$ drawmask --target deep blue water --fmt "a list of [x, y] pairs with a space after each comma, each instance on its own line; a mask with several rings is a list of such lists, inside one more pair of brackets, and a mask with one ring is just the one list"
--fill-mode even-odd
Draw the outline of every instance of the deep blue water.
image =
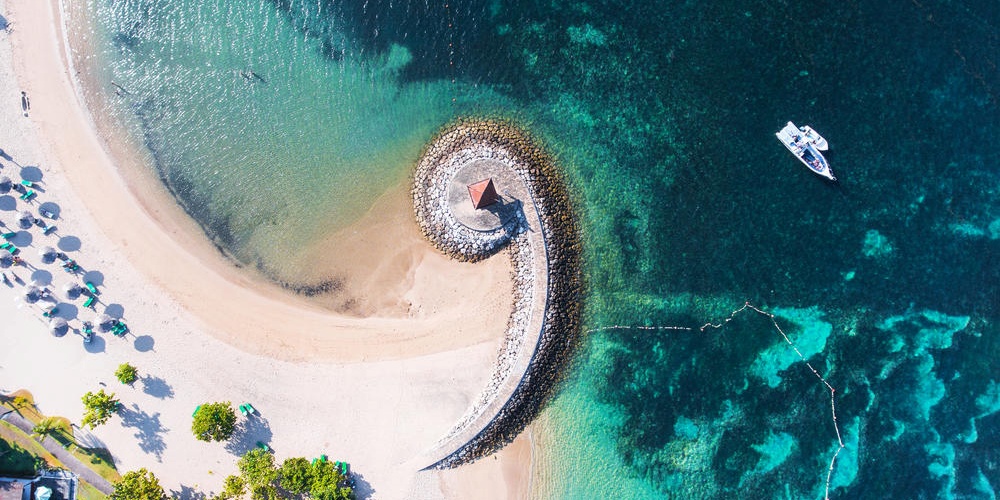
[[[993, 498], [1000, 485], [1000, 330], [1000, 175], [998, 171], [1000, 4], [980, 1], [766, 3], [720, 2], [409, 2], [96, 0], [93, 9], [106, 41], [101, 69], [135, 93], [112, 110], [133, 121], [157, 157], [160, 173], [208, 232], [241, 259], [275, 269], [266, 250], [286, 235], [272, 221], [296, 219], [295, 234], [307, 239], [332, 227], [307, 215], [321, 210], [346, 225], [380, 191], [406, 175], [424, 142], [449, 119], [466, 114], [496, 113], [515, 118], [538, 135], [564, 166], [580, 207], [585, 236], [588, 329], [614, 324], [700, 326], [750, 302], [776, 314], [779, 323], [834, 388], [844, 443], [830, 482], [832, 498]], [[791, 352], [764, 316], [743, 314], [718, 331], [618, 330], [590, 333], [569, 381], [543, 418], [545, 455], [539, 492], [546, 497], [821, 498], [835, 439], [827, 390]], [[829, 184], [800, 165], [772, 136], [788, 120], [811, 125], [832, 144], [827, 156], [841, 183]], [[266, 82], [249, 82], [237, 73], [249, 68], [265, 76]], [[286, 188], [311, 193], [289, 203]], [[368, 194], [323, 197], [327, 192]]]

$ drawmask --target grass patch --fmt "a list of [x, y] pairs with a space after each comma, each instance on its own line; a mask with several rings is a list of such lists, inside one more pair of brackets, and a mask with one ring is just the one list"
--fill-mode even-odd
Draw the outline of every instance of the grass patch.
[[[78, 444], [74, 436], [70, 420], [64, 417], [53, 417], [59, 422], [49, 436], [89, 468], [113, 484], [122, 478], [117, 470], [110, 452], [103, 448], [92, 449], [83, 447]], [[33, 396], [27, 390], [19, 390], [9, 395], [0, 395], [0, 406], [14, 410], [35, 425], [47, 417], [35, 408]], [[65, 467], [50, 454], [33, 438], [25, 434], [15, 427], [3, 423], [10, 429], [24, 436], [30, 443], [20, 445], [42, 457], [49, 463], [61, 467]], [[94, 491], [99, 495], [92, 498], [105, 498], [95, 488]], [[34, 448], [27, 448], [33, 444]]]
[[88, 483], [82, 480], [78, 482], [77, 497], [78, 500], [105, 500], [107, 496]]
[[[9, 423], [0, 421], [0, 451], [12, 450], [13, 451], [0, 457], [0, 472], [32, 477], [35, 472], [36, 459], [39, 459], [51, 467], [63, 467], [63, 464], [29, 435]], [[8, 471], [8, 456], [12, 459], [9, 465], [13, 468]]]

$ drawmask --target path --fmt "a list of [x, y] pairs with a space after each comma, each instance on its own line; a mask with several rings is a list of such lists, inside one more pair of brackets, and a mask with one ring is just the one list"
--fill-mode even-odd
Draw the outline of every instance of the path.
[[[63, 447], [59, 442], [47, 436], [39, 442], [43, 447], [79, 477], [106, 495], [110, 495], [114, 488], [111, 483], [84, 464]], [[0, 420], [7, 421], [27, 434], [32, 435], [34, 425], [13, 410], [0, 415]]]

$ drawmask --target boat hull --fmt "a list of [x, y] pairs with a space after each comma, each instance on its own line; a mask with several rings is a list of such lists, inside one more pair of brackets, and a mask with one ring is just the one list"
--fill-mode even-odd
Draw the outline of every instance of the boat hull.
[[837, 180], [821, 151], [828, 149], [828, 144], [826, 140], [809, 126], [797, 127], [790, 120], [782, 129], [775, 133], [779, 141], [808, 168], [816, 174], [833, 181]]

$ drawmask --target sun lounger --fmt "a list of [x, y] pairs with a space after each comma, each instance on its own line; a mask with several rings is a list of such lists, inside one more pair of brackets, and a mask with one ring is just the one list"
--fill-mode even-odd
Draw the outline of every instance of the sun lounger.
[[21, 179], [20, 184], [27, 187], [33, 187], [33, 182], [28, 180], [22, 180]]
[[8, 233], [3, 233], [2, 237], [6, 240], [9, 240], [16, 236], [17, 233], [13, 232], [6, 232]]
[[257, 445], [257, 446], [265, 451], [269, 452], [273, 451], [272, 450], [269, 445], [258, 440]]
[[44, 234], [42, 235], [47, 235], [52, 232], [56, 229], [56, 225], [46, 225], [43, 229], [42, 233]]
[[26, 192], [19, 197], [22, 200], [26, 201], [28, 200], [35, 195], [35, 191], [29, 188]]
[[85, 334], [92, 334], [93, 332], [93, 328], [91, 323], [89, 322], [84, 322], [82, 328], [82, 332]]
[[97, 294], [98, 292], [97, 288], [94, 286], [92, 282], [87, 281], [86, 283], [85, 281], [85, 285], [90, 292], [94, 294]]
[[84, 303], [84, 308], [88, 308], [92, 307], [96, 300], [96, 297], [90, 296]]
[[254, 414], [257, 413], [256, 409], [249, 403], [245, 403], [245, 407], [250, 414]]
[[192, 415], [192, 417], [196, 416], [199, 411], [201, 407], [201, 405], [198, 405], [195, 409]]
[[238, 406], [241, 413], [243, 416], [247, 416], [248, 412], [245, 405], [242, 404]]

